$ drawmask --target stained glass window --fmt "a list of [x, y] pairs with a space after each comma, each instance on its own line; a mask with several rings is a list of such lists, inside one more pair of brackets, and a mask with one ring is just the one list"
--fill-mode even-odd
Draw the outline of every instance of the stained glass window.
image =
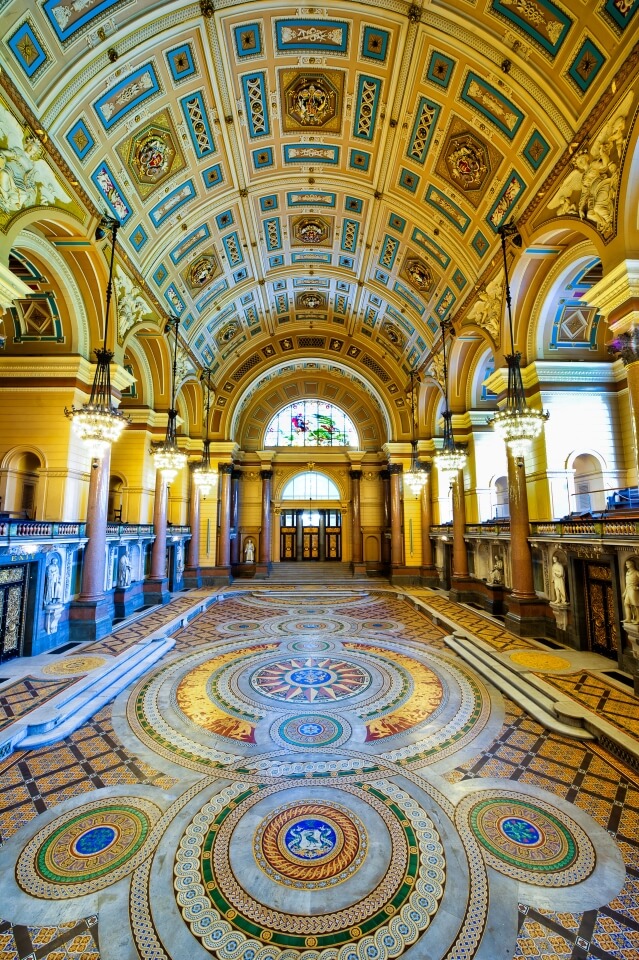
[[330, 403], [318, 400], [304, 400], [295, 402], [280, 410], [272, 420], [266, 431], [264, 443], [265, 447], [276, 446], [359, 446], [358, 434], [351, 420], [342, 410]]

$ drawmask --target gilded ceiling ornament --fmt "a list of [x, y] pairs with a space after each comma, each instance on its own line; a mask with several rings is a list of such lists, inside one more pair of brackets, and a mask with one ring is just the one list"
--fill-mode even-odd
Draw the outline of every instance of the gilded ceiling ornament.
[[471, 322], [486, 330], [496, 343], [499, 343], [503, 301], [502, 292], [504, 280], [504, 273], [502, 269], [497, 276], [478, 292], [475, 302], [466, 317], [466, 322]]
[[241, 331], [241, 324], [236, 318], [227, 323], [216, 333], [215, 338], [218, 347], [221, 348], [231, 342]]
[[315, 216], [306, 216], [294, 219], [292, 225], [293, 236], [299, 245], [312, 245], [325, 244], [330, 242], [330, 224], [323, 218]]
[[204, 286], [211, 280], [212, 280], [218, 271], [218, 264], [215, 258], [209, 254], [205, 254], [198, 257], [189, 268], [187, 278], [190, 285], [195, 288], [199, 288]]
[[481, 188], [489, 169], [486, 152], [482, 145], [470, 135], [458, 138], [452, 138], [449, 144], [449, 151], [446, 157], [446, 161], [451, 177], [464, 190], [472, 190]]
[[408, 257], [404, 262], [401, 274], [406, 277], [415, 288], [421, 292], [428, 292], [433, 286], [434, 282], [434, 278], [431, 270], [427, 263], [418, 257]]
[[145, 200], [164, 180], [184, 168], [186, 163], [168, 111], [163, 111], [116, 146], [116, 150], [122, 161], [129, 171], [136, 190], [140, 197]]
[[284, 118], [284, 130], [288, 132], [302, 129], [319, 128], [328, 132], [338, 132], [340, 128], [343, 81], [343, 75], [337, 71], [329, 71], [321, 73], [312, 72], [286, 71], [281, 81], [282, 97], [285, 105]]
[[402, 350], [406, 342], [406, 339], [396, 324], [386, 319], [382, 324], [381, 331], [388, 341]]
[[298, 305], [308, 309], [317, 309], [321, 307], [325, 307], [326, 305], [325, 297], [319, 293], [311, 291], [300, 295], [297, 299]]

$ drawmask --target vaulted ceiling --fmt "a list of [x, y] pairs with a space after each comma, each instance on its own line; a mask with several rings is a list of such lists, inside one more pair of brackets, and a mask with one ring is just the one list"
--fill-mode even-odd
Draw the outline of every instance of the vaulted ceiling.
[[[364, 372], [383, 393], [403, 392], [407, 372], [424, 366], [443, 319], [470, 308], [483, 275], [486, 283], [498, 262], [498, 226], [533, 209], [537, 226], [565, 214], [581, 217], [569, 191], [570, 159], [633, 65], [637, 1], [481, 0], [411, 4], [397, 0], [330, 2], [318, 7], [230, 0], [167, 3], [136, 0], [5, 0], [1, 20], [6, 105], [0, 111], [0, 148], [8, 151], [25, 132], [15, 128], [15, 104], [64, 177], [40, 176], [38, 204], [54, 206], [83, 223], [101, 211], [120, 219], [121, 267], [153, 314], [179, 314], [194, 366], [207, 365], [231, 389], [292, 356], [320, 355]], [[8, 207], [5, 199], [0, 228], [10, 223], [20, 206]]]

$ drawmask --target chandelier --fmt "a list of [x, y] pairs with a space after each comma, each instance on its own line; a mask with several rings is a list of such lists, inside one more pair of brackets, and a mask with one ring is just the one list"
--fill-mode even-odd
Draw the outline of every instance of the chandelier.
[[210, 462], [210, 440], [208, 435], [211, 389], [212, 391], [211, 379], [211, 369], [209, 368], [202, 371], [201, 377], [206, 393], [205, 436], [202, 461], [193, 469], [193, 481], [203, 497], [206, 497], [214, 486], [217, 480], [217, 472], [212, 469]]
[[112, 400], [110, 373], [110, 365], [115, 354], [107, 348], [108, 331], [112, 293], [112, 282], [117, 232], [121, 223], [115, 218], [103, 217], [96, 231], [96, 239], [101, 240], [106, 235], [105, 226], [111, 233], [111, 248], [108, 281], [106, 291], [105, 318], [103, 347], [95, 350], [97, 364], [89, 401], [78, 408], [74, 406], [69, 409], [65, 407], [65, 415], [71, 420], [74, 433], [88, 446], [93, 459], [101, 459], [111, 444], [117, 441], [122, 431], [131, 420], [122, 411], [113, 405]]
[[511, 236], [515, 246], [521, 247], [522, 239], [513, 222], [502, 226], [497, 230], [500, 236], [505, 276], [505, 288], [511, 352], [505, 358], [508, 369], [508, 380], [506, 405], [487, 421], [505, 442], [516, 462], [521, 465], [525, 456], [530, 450], [535, 439], [541, 435], [544, 421], [550, 417], [548, 413], [527, 406], [520, 365], [521, 353], [515, 351], [512, 316], [511, 297], [506, 250], [506, 238]]
[[418, 414], [417, 411], [415, 387], [415, 381], [420, 382], [413, 370], [410, 374], [411, 420], [412, 428], [411, 451], [411, 470], [404, 475], [404, 481], [416, 498], [418, 497], [427, 480], [427, 473], [420, 466], [417, 455], [417, 440], [415, 436], [415, 426]]
[[446, 333], [449, 329], [452, 338], [454, 334], [451, 321], [440, 321], [442, 336], [443, 364], [444, 390], [444, 410], [443, 414], [444, 426], [444, 432], [442, 448], [434, 457], [434, 461], [444, 481], [448, 477], [451, 481], [456, 479], [459, 470], [464, 469], [467, 459], [466, 451], [455, 444], [452, 426], [452, 413], [449, 408], [448, 401], [448, 369], [446, 355]]
[[171, 317], [167, 322], [165, 331], [168, 335], [173, 328], [174, 332], [174, 345], [172, 369], [171, 394], [171, 404], [168, 414], [166, 436], [164, 441], [151, 447], [156, 469], [160, 471], [167, 484], [171, 483], [175, 477], [184, 467], [187, 461], [187, 455], [181, 451], [177, 444], [176, 437], [176, 427], [177, 411], [175, 407], [175, 393], [177, 366], [177, 351], [180, 317]]

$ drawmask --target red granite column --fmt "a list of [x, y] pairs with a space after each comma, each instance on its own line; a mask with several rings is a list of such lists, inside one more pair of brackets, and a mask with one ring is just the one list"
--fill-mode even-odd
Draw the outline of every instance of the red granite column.
[[230, 464], [220, 464], [220, 518], [218, 552], [218, 567], [230, 573], [230, 541], [231, 519], [231, 477], [234, 465]]
[[421, 524], [422, 546], [422, 564], [420, 572], [421, 580], [424, 585], [437, 585], [439, 581], [436, 568], [433, 562], [433, 551], [430, 533], [432, 517], [430, 470], [428, 478], [422, 489], [421, 498]]
[[366, 570], [363, 560], [362, 543], [361, 518], [361, 480], [362, 472], [359, 470], [351, 470], [351, 491], [352, 513], [352, 568], [354, 574], [365, 574]]
[[463, 470], [459, 470], [452, 486], [453, 510], [453, 579], [468, 577], [468, 558], [465, 540], [466, 522], [464, 479]]
[[639, 464], [639, 357], [631, 362], [627, 362], [626, 369], [626, 373], [632, 418], [635, 459], [635, 465]]
[[399, 464], [391, 464], [388, 469], [390, 476], [390, 497], [391, 529], [391, 568], [395, 569], [403, 566], [402, 519], [402, 507], [400, 493], [400, 478], [403, 467]]
[[390, 472], [386, 469], [380, 472], [380, 478], [382, 486], [382, 499], [383, 517], [381, 559], [385, 569], [389, 572], [390, 561]]
[[152, 549], [150, 574], [144, 584], [144, 593], [147, 600], [156, 603], [167, 603], [170, 599], [170, 594], [168, 588], [168, 579], [166, 567], [167, 513], [167, 484], [161, 472], [157, 469], [156, 477], [153, 524], [155, 538]]
[[256, 575], [267, 576], [271, 565], [271, 508], [272, 482], [273, 472], [270, 470], [261, 470], [262, 488], [262, 498], [261, 531], [259, 547], [259, 561], [256, 567]]
[[91, 466], [86, 526], [88, 541], [84, 550], [80, 596], [70, 606], [70, 634], [73, 640], [91, 640], [100, 638], [111, 631], [114, 612], [112, 595], [105, 595], [106, 546], [108, 499], [111, 451], [109, 446], [101, 460], [94, 459]]
[[531, 636], [543, 635], [544, 625], [543, 615], [545, 604], [535, 593], [531, 550], [528, 538], [530, 533], [525, 467], [521, 460], [518, 464], [509, 451], [507, 451], [509, 492], [510, 524], [511, 571], [512, 589], [506, 600], [507, 607], [506, 626], [516, 634]]
[[201, 579], [199, 567], [200, 561], [200, 492], [198, 487], [193, 481], [193, 474], [191, 469], [190, 479], [189, 524], [191, 532], [191, 538], [188, 544], [185, 574], [185, 585], [190, 587], [201, 586]]
[[232, 535], [231, 544], [231, 553], [230, 560], [232, 565], [236, 565], [241, 562], [240, 551], [239, 510], [239, 501], [241, 472], [235, 469], [231, 476], [231, 531]]

